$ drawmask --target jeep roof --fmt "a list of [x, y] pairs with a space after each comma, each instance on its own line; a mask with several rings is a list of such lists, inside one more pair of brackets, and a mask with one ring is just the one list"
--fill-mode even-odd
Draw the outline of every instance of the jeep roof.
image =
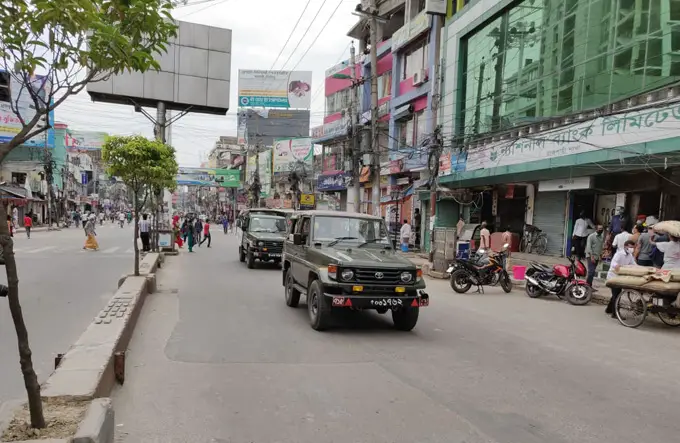
[[353, 212], [340, 211], [322, 210], [306, 210], [302, 211], [296, 211], [294, 216], [322, 216], [356, 218], [360, 218], [370, 220], [383, 220], [382, 217], [374, 216], [375, 215]]

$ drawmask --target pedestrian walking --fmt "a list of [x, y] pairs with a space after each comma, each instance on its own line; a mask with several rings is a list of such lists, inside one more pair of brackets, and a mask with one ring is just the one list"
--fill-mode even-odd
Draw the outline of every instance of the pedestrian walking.
[[229, 220], [227, 216], [225, 215], [223, 215], [222, 220], [222, 222], [224, 234], [227, 234], [229, 229]]
[[194, 225], [193, 220], [189, 219], [185, 221], [186, 231], [186, 241], [188, 245], [188, 248], [189, 252], [193, 252], [193, 247], [195, 244], [195, 238]]
[[199, 247], [203, 242], [208, 241], [207, 247], [210, 248], [211, 244], [210, 224], [208, 219], [207, 218], [203, 226], [203, 240], [200, 242]]
[[96, 217], [93, 213], [88, 219], [88, 220], [85, 224], [86, 241], [83, 249], [90, 250], [95, 250], [95, 251], [99, 249], [98, 243], [96, 239], [96, 233], [95, 229], [96, 223]]
[[604, 245], [604, 237], [603, 235], [604, 229], [602, 225], [596, 225], [596, 231], [587, 237], [585, 252], [588, 268], [587, 283], [592, 287], [593, 282], [597, 267], [601, 258]]
[[143, 214], [142, 219], [139, 223], [139, 232], [140, 238], [142, 242], [142, 249], [145, 253], [150, 251], [150, 232], [151, 224], [148, 218], [148, 214]]
[[200, 247], [201, 241], [201, 236], [203, 229], [203, 225], [200, 218], [201, 217], [197, 218], [194, 224], [195, 234], [196, 244], [197, 242], [199, 247]]
[[32, 224], [33, 222], [29, 212], [24, 218], [24, 225], [26, 233], [28, 239], [30, 239]]
[[[626, 240], [622, 248], [618, 248], [611, 261], [609, 271], [607, 275], [607, 280], [615, 277], [619, 271], [621, 266], [635, 265], [634, 253], [636, 244], [634, 240]], [[617, 300], [623, 289], [619, 287], [611, 287], [611, 298], [605, 310], [606, 313], [611, 315], [614, 319], [616, 317], [615, 308]]]
[[403, 219], [403, 224], [400, 230], [401, 248], [402, 252], [407, 252], [409, 246], [410, 240], [412, 233], [411, 225], [409, 224], [407, 219]]
[[7, 215], [7, 221], [8, 231], [11, 237], [13, 237], [14, 229], [14, 225], [12, 217], [13, 216]]
[[575, 254], [579, 259], [583, 259], [585, 256], [585, 252], [588, 235], [588, 228], [595, 228], [595, 227], [591, 220], [585, 216], [585, 211], [581, 211], [577, 220], [575, 221], [574, 226], [572, 239], [573, 249]]
[[650, 267], [654, 265], [653, 257], [655, 248], [653, 242], [652, 242], [654, 234], [653, 228], [653, 224], [648, 227], [648, 231], [643, 233], [639, 236], [635, 252], [635, 256], [637, 260], [637, 265]]
[[181, 229], [179, 221], [179, 217], [180, 216], [177, 215], [173, 216], [173, 225], [172, 223], [175, 242], [179, 248], [183, 248], [183, 241], [181, 237]]

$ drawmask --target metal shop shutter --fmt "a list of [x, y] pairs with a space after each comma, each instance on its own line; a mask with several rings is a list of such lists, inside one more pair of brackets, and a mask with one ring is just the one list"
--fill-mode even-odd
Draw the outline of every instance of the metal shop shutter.
[[565, 241], [565, 216], [568, 192], [538, 192], [535, 198], [533, 224], [544, 231], [548, 238], [547, 255], [558, 256], [563, 256]]

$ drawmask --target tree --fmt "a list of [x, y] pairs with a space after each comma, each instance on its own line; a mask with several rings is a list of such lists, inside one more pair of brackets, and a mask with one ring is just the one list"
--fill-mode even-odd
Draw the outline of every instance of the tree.
[[[139, 135], [134, 136], [116, 136], [108, 138], [102, 148], [102, 157], [108, 165], [107, 172], [112, 176], [119, 177], [126, 185], [132, 194], [133, 206], [135, 214], [134, 241], [135, 260], [134, 265], [134, 275], [139, 277], [139, 249], [137, 245], [139, 216], [149, 195], [154, 189], [175, 188], [178, 169], [174, 148], [159, 141], [153, 141]], [[144, 192], [145, 198], [141, 198]]]
[[[0, 162], [15, 148], [49, 129], [47, 116], [70, 96], [83, 90], [88, 83], [104, 80], [113, 74], [160, 68], [155, 56], [166, 49], [166, 44], [176, 33], [176, 25], [171, 20], [172, 3], [167, 0], [3, 0], [0, 4], [0, 69], [4, 70], [3, 76], [10, 79], [10, 107], [22, 126], [19, 132], [8, 142], [0, 144]], [[16, 330], [21, 369], [26, 387], [32, 428], [45, 428], [39, 384], [33, 366], [30, 346], [19, 298], [18, 277], [12, 242], [6, 223], [0, 223], [0, 243], [5, 261], [9, 292], [8, 297], [10, 311]], [[4, 205], [0, 205], [0, 218], [5, 221], [6, 213]]]

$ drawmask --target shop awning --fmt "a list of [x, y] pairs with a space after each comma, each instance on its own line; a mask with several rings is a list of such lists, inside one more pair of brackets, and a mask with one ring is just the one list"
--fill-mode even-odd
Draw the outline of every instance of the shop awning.
[[18, 198], [26, 199], [25, 190], [23, 194], [20, 189], [14, 189], [10, 187], [4, 186], [0, 186], [0, 191], [4, 192], [11, 195], [15, 197], [20, 197]]

